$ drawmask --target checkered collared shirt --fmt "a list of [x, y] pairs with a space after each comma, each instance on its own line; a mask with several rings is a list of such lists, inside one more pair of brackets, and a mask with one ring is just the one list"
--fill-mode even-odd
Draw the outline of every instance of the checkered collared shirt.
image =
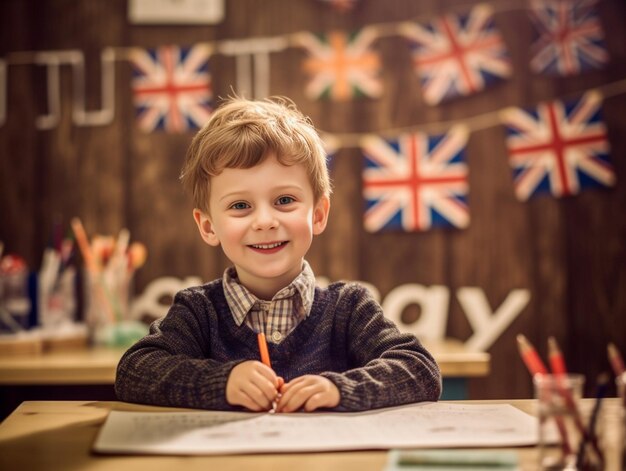
[[239, 283], [235, 268], [231, 267], [224, 272], [223, 279], [223, 285], [226, 299], [236, 324], [240, 326], [245, 320], [246, 325], [256, 332], [263, 332], [269, 342], [279, 343], [303, 320], [308, 316], [313, 302], [315, 287], [315, 278], [313, 272], [308, 263], [304, 260], [302, 272], [287, 286], [279, 291], [270, 301], [260, 300], [245, 287]]

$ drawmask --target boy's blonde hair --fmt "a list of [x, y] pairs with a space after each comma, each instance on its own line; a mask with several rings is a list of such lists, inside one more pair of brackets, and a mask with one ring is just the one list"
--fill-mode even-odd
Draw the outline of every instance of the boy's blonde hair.
[[313, 189], [315, 201], [331, 194], [331, 187], [326, 164], [326, 155], [321, 140], [309, 119], [299, 112], [291, 101], [283, 98], [275, 98], [258, 101], [236, 97], [228, 99], [216, 110], [208, 121], [193, 139], [188, 150], [180, 178], [185, 188], [192, 194], [194, 206], [207, 214], [209, 210], [210, 178], [218, 175], [226, 168], [250, 168], [260, 164], [272, 151], [281, 164], [288, 165], [303, 164], [307, 172]]

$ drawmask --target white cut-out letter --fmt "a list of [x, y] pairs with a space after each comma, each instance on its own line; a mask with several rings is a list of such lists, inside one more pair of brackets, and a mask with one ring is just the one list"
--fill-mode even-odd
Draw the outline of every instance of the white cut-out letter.
[[73, 120], [76, 125], [83, 126], [97, 126], [110, 124], [114, 120], [115, 106], [115, 102], [114, 98], [115, 90], [115, 75], [114, 62], [116, 58], [115, 52], [113, 48], [105, 48], [101, 54], [101, 109], [89, 111], [86, 110], [86, 92], [84, 59], [82, 53], [78, 54], [75, 58], [72, 64], [74, 77], [73, 114]]
[[273, 52], [278, 52], [287, 48], [288, 44], [287, 40], [283, 38], [277, 37], [275, 38], [254, 38], [248, 39], [223, 41], [218, 50], [222, 54], [236, 57], [236, 70], [237, 92], [242, 95], [251, 98], [264, 98], [269, 95], [270, 69], [269, 54]]
[[[444, 286], [435, 285], [428, 287], [417, 284], [406, 284], [398, 287], [389, 292], [383, 302], [382, 307], [386, 316], [395, 322], [400, 330], [411, 333], [424, 340], [440, 340], [444, 339], [448, 315], [449, 297], [449, 289]], [[402, 322], [401, 317], [403, 310], [408, 306], [414, 304], [420, 306], [421, 314], [418, 320], [410, 325]]]
[[37, 116], [35, 123], [36, 128], [42, 130], [48, 130], [57, 126], [60, 120], [61, 97], [60, 82], [60, 66], [63, 60], [63, 52], [48, 51], [35, 54], [35, 64], [42, 65], [47, 67], [47, 113], [42, 115]]
[[154, 280], [148, 284], [143, 293], [132, 302], [130, 313], [131, 319], [139, 320], [141, 317], [146, 315], [151, 318], [156, 319], [160, 318], [166, 315], [171, 305], [162, 303], [161, 300], [164, 296], [168, 296], [173, 299], [177, 292], [188, 287], [200, 285], [202, 282], [200, 277], [189, 277], [182, 279], [171, 277], [162, 277]]
[[520, 313], [528, 303], [530, 299], [530, 291], [525, 289], [518, 289], [511, 291], [505, 300], [493, 314], [490, 306], [482, 288], [467, 287], [457, 290], [457, 297], [474, 331], [473, 335], [465, 342], [465, 346], [472, 350], [486, 351]]

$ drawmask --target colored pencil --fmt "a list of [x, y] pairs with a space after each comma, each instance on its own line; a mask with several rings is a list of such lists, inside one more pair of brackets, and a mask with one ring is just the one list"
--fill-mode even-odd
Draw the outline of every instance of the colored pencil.
[[563, 375], [567, 374], [567, 370], [564, 359], [557, 342], [554, 337], [548, 337], [548, 349], [549, 361], [551, 369], [553, 374], [558, 375]]
[[[586, 433], [583, 438], [580, 444], [577, 456], [577, 469], [584, 469], [586, 455], [585, 451], [588, 443], [591, 442], [592, 444], [597, 443], [596, 426], [603, 398], [605, 396], [609, 381], [609, 374], [603, 373], [598, 376], [597, 383], [596, 398]], [[604, 461], [602, 453], [598, 452], [597, 445], [593, 447], [601, 463]], [[597, 469], [604, 469], [601, 467]]]
[[548, 374], [548, 370], [539, 356], [532, 344], [528, 341], [524, 335], [520, 334], [517, 337], [518, 346], [521, 357], [532, 376], [539, 374]]
[[75, 235], [77, 243], [86, 266], [90, 272], [97, 272], [98, 268], [93, 255], [84, 227], [80, 219], [74, 217], [71, 221], [71, 225]]
[[616, 376], [619, 376], [625, 372], [626, 368], [624, 364], [624, 361], [619, 350], [613, 343], [609, 343], [607, 347], [608, 357], [611, 364], [613, 370]]
[[[258, 346], [262, 363], [272, 369], [269, 353], [265, 335], [263, 332], [259, 332], [257, 335]], [[280, 398], [280, 391], [284, 383], [284, 378], [278, 377], [278, 385], [277, 389], [279, 393], [277, 398]], [[272, 403], [272, 407], [269, 413], [276, 413], [277, 402], [275, 399]]]
[[263, 332], [259, 332], [257, 335], [258, 346], [259, 348], [261, 360], [262, 363], [271, 368], [271, 363], [267, 344], [265, 335]]

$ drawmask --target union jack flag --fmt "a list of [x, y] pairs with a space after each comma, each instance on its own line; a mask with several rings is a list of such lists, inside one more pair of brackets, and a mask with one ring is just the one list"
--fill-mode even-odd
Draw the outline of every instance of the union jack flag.
[[597, 0], [534, 0], [531, 5], [530, 16], [535, 28], [537, 38], [533, 44], [531, 50], [532, 58], [530, 64], [533, 72], [564, 76], [577, 74], [584, 71], [600, 68], [610, 60], [604, 41], [604, 33], [595, 6]]
[[467, 203], [468, 185], [468, 169], [465, 161], [464, 150], [468, 137], [467, 128], [458, 125], [443, 136], [432, 136], [422, 133], [400, 135], [396, 140], [387, 140], [373, 136], [364, 140], [365, 167], [363, 171], [363, 193], [366, 204], [364, 227], [370, 232], [391, 229], [401, 229], [405, 231], [423, 231], [435, 226], [449, 226], [463, 228], [469, 226], [469, 211]]
[[569, 102], [556, 101], [541, 103], [534, 109], [526, 110], [515, 108], [503, 111], [503, 120], [507, 129], [506, 143], [513, 172], [515, 191], [518, 198], [523, 201], [536, 194], [549, 192], [558, 197], [577, 194], [582, 188], [596, 186], [613, 186], [616, 180], [614, 171], [609, 159], [610, 146], [608, 142], [606, 128], [601, 117], [601, 95], [596, 92], [589, 92], [577, 100]]
[[425, 25], [411, 23], [402, 27], [403, 34], [412, 44], [414, 65], [422, 86], [422, 92], [426, 103], [436, 105], [445, 100], [478, 92], [490, 85], [508, 77], [513, 73], [507, 50], [499, 32], [494, 25], [492, 8], [485, 5], [478, 5], [467, 14], [459, 15], [453, 14], [442, 16]]
[[210, 52], [208, 46], [198, 45], [189, 48], [183, 48], [176, 46], [164, 46], [150, 50], [137, 49], [132, 53], [133, 76], [132, 85], [139, 126], [143, 131], [150, 132], [156, 129], [164, 129], [170, 132], [181, 132], [202, 126], [211, 114], [212, 86], [208, 65]]
[[327, 34], [317, 35], [306, 33], [300, 34], [300, 44], [309, 51], [309, 57], [303, 62], [303, 69], [311, 78], [306, 88], [306, 95], [313, 99], [328, 98], [337, 101], [345, 101], [357, 96], [378, 97], [382, 94], [383, 87], [379, 77], [381, 68], [379, 55], [370, 48], [371, 44], [377, 37], [372, 28], [365, 28], [352, 34], [336, 31]]
[[330, 4], [333, 8], [343, 13], [351, 11], [355, 6], [358, 2], [358, 0], [320, 0], [324, 3]]

